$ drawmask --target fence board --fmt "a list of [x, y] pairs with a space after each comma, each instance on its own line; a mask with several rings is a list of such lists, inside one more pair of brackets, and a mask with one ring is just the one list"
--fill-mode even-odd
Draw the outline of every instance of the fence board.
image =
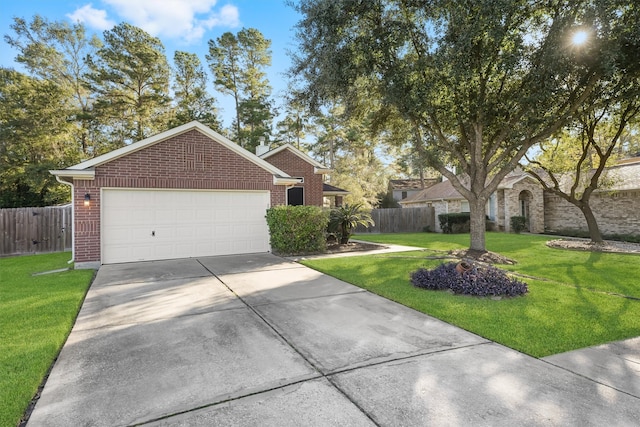
[[424, 228], [428, 226], [431, 231], [435, 231], [435, 211], [433, 207], [421, 207], [417, 208], [403, 208], [381, 209], [375, 209], [370, 212], [375, 224], [374, 226], [366, 228], [362, 226], [357, 226], [356, 233], [387, 233], [410, 232], [419, 232], [424, 231]]
[[29, 208], [16, 208], [0, 209], [0, 228], [2, 236], [2, 241], [0, 247], [0, 256], [54, 252], [59, 252], [71, 249], [72, 243], [72, 218], [71, 205], [61, 206]]

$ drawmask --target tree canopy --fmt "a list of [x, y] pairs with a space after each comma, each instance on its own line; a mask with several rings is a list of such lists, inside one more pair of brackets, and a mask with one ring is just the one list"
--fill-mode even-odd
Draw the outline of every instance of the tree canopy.
[[62, 89], [53, 82], [30, 77], [16, 71], [0, 68], [0, 207], [44, 206], [66, 201], [68, 197], [66, 187], [58, 184], [48, 170], [60, 168], [78, 161], [80, 157], [71, 137], [73, 127], [65, 118], [73, 108]]
[[[123, 23], [104, 33], [104, 40], [88, 35], [83, 25], [49, 21], [37, 15], [30, 21], [16, 17], [11, 27], [14, 33], [3, 36], [6, 42], [17, 50], [16, 61], [24, 66], [26, 72], [1, 69], [0, 96], [2, 100], [0, 122], [0, 207], [41, 206], [69, 201], [69, 189], [57, 183], [47, 170], [63, 168], [191, 120], [198, 120], [220, 131], [214, 99], [207, 91], [205, 71], [196, 55], [185, 52], [176, 52], [175, 73], [171, 76], [161, 41], [136, 27]], [[168, 89], [173, 76], [173, 98]]]
[[244, 28], [235, 35], [229, 32], [223, 34], [215, 40], [209, 40], [209, 53], [206, 57], [212, 72], [215, 77], [215, 86], [223, 93], [230, 95], [234, 98], [235, 107], [234, 138], [241, 146], [250, 149], [256, 146], [261, 138], [267, 138], [271, 133], [272, 120], [274, 116], [270, 101], [271, 87], [264, 71], [266, 67], [271, 65], [271, 41], [264, 38], [261, 32], [254, 28]]
[[101, 120], [105, 125], [102, 132], [110, 134], [115, 143], [120, 146], [143, 139], [165, 129], [168, 121], [168, 110], [170, 99], [168, 95], [170, 71], [161, 41], [141, 29], [126, 23], [122, 23], [104, 33], [104, 44], [96, 53], [95, 57], [88, 57], [91, 71], [88, 77], [90, 87], [98, 96], [95, 106], [95, 114], [101, 116]]
[[[559, 130], [589, 98], [599, 82], [609, 79], [612, 72], [634, 68], [629, 55], [640, 48], [638, 8], [628, 1], [581, 1], [483, 0], [464, 2], [441, 0], [422, 2], [399, 0], [356, 1], [350, 0], [302, 0], [292, 6], [303, 16], [297, 27], [298, 50], [291, 73], [300, 81], [302, 98], [312, 107], [318, 107], [328, 100], [340, 99], [356, 110], [361, 87], [380, 97], [380, 106], [390, 105], [396, 109], [408, 127], [413, 127], [423, 135], [423, 153], [428, 164], [438, 169], [469, 202], [471, 213], [471, 249], [484, 251], [485, 206], [490, 195], [530, 148]], [[588, 30], [589, 41], [579, 46], [571, 44], [572, 35], [579, 30]], [[447, 165], [456, 165], [461, 173], [456, 175], [448, 169]]]
[[198, 56], [192, 53], [180, 51], [176, 51], [174, 57], [174, 81], [173, 85], [175, 106], [174, 115], [169, 126], [174, 127], [195, 120], [199, 121], [214, 130], [221, 132], [222, 126], [217, 116], [217, 109], [215, 105], [215, 99], [207, 93], [207, 75]]

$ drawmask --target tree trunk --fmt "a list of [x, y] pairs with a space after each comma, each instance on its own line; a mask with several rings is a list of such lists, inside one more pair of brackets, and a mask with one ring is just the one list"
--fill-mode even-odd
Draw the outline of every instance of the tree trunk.
[[485, 214], [485, 210], [486, 200], [480, 199], [469, 200], [470, 212], [470, 249], [475, 251], [486, 252], [485, 233], [486, 229]]
[[580, 208], [586, 220], [591, 240], [594, 243], [602, 243], [603, 241], [602, 235], [600, 231], [595, 217], [589, 203], [585, 203]]
[[351, 235], [350, 230], [344, 222], [341, 226], [342, 231], [341, 234], [340, 244], [348, 244]]

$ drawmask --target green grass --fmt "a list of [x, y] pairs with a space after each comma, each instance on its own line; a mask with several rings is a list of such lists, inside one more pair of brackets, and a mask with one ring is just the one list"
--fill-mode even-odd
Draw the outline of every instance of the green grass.
[[68, 335], [74, 322], [93, 275], [92, 270], [74, 270], [37, 276], [31, 276], [35, 273], [69, 267], [67, 263], [71, 256], [69, 252], [42, 255], [24, 256], [0, 259], [0, 426], [13, 426], [17, 425]]
[[409, 281], [409, 274], [420, 267], [433, 268], [443, 261], [426, 259], [430, 255], [442, 255], [442, 251], [468, 247], [469, 235], [417, 234], [358, 235], [356, 239], [385, 243], [391, 243], [421, 247], [426, 250], [415, 252], [327, 259], [307, 260], [304, 264], [492, 340], [536, 357], [540, 357], [640, 335], [640, 256], [632, 255], [558, 250], [546, 247], [547, 236], [487, 233], [487, 248], [518, 261], [518, 265], [501, 267], [515, 273], [536, 277], [523, 279], [529, 286], [529, 293], [523, 297], [497, 300], [453, 295], [446, 292], [414, 288]]

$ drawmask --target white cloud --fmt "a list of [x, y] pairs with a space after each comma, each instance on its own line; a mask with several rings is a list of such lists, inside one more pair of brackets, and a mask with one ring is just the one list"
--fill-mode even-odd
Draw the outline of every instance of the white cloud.
[[217, 0], [104, 0], [102, 1], [112, 7], [122, 20], [130, 23], [143, 29], [153, 35], [171, 38], [181, 39], [187, 42], [197, 41], [203, 37], [206, 31], [218, 26], [229, 27], [235, 27], [239, 25], [239, 15], [237, 7], [228, 4], [214, 11]]
[[73, 22], [80, 22], [91, 28], [101, 31], [109, 30], [115, 25], [114, 21], [107, 19], [107, 12], [104, 10], [94, 9], [91, 3], [88, 4], [76, 10], [73, 13], [65, 15]]

